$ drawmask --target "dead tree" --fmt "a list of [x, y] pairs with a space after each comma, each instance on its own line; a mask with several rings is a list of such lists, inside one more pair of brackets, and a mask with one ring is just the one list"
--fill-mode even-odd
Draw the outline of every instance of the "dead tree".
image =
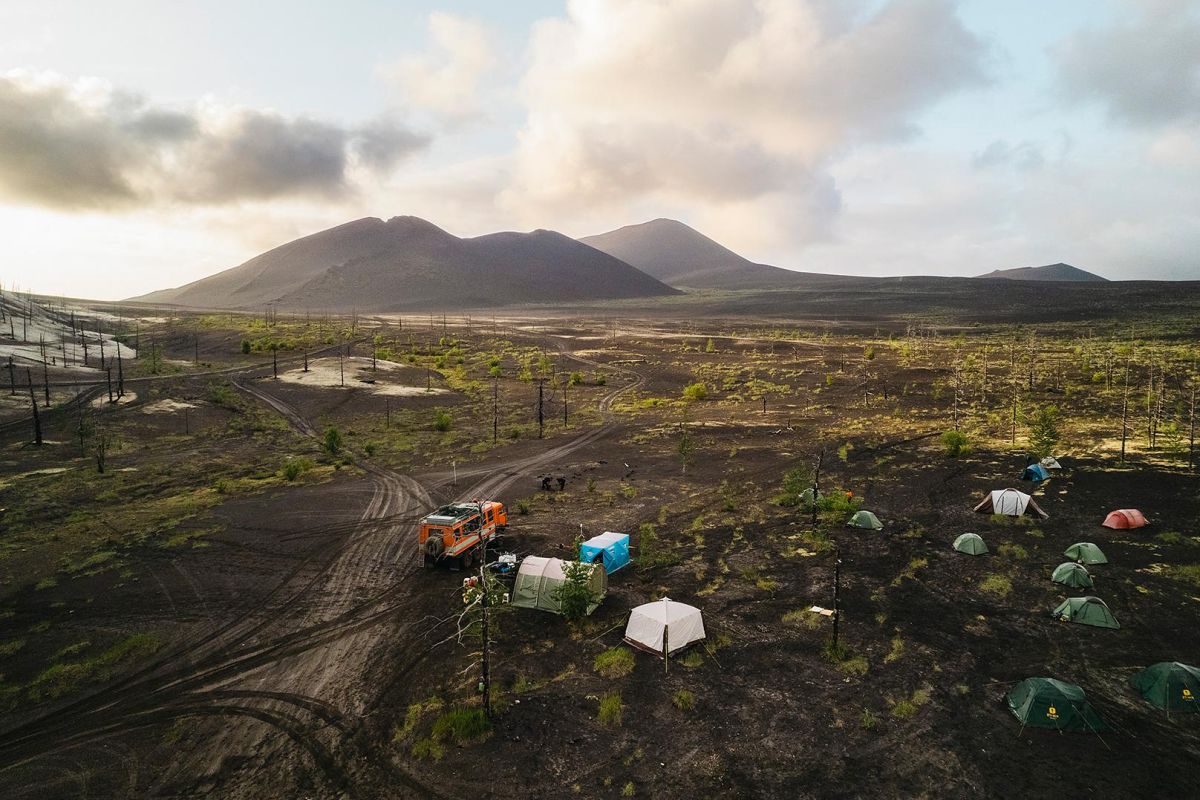
[[47, 353], [44, 336], [40, 338], [40, 343], [43, 365], [44, 404], [46, 408], [50, 407], [51, 402], [48, 375], [48, 364]]
[[1126, 450], [1128, 434], [1128, 416], [1129, 394], [1129, 360], [1127, 358], [1124, 370], [1124, 386], [1122, 402], [1122, 423], [1121, 440], [1120, 463], [1124, 465], [1126, 457]]
[[1196, 467], [1195, 452], [1195, 416], [1197, 387], [1196, 384], [1196, 375], [1193, 373], [1191, 380], [1191, 387], [1189, 409], [1189, 455], [1188, 462], [1189, 470], [1194, 472]]
[[30, 370], [26, 368], [29, 394], [31, 403], [34, 427], [35, 444], [39, 446], [43, 443], [40, 419], [36, 398], [34, 392]]
[[537, 418], [539, 431], [538, 438], [540, 439], [544, 437], [544, 378], [539, 378], [538, 383]]
[[10, 354], [7, 368], [10, 375], [10, 395], [14, 396], [16, 395], [15, 386], [15, 366], [13, 356]]
[[118, 387], [117, 394], [118, 398], [123, 398], [123, 362], [121, 354], [120, 344], [118, 341], [117, 346], [118, 381]]

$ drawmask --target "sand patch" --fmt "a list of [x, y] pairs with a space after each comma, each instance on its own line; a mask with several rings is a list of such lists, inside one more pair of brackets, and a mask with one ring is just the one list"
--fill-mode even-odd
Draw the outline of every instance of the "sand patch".
[[402, 366], [390, 361], [377, 360], [374, 370], [370, 359], [355, 357], [342, 359], [340, 364], [336, 357], [326, 357], [309, 361], [309, 371], [298, 368], [279, 373], [279, 381], [312, 387], [341, 389], [346, 388], [366, 389], [374, 394], [393, 396], [411, 396], [441, 394], [447, 394], [446, 389], [434, 388], [427, 392], [424, 386], [413, 386], [387, 383], [389, 373], [399, 370]]
[[126, 405], [137, 400], [137, 393], [130, 391], [126, 391], [123, 396], [118, 398], [114, 388], [113, 398], [113, 402], [109, 402], [108, 394], [106, 390], [98, 397], [91, 402], [91, 406], [95, 408], [101, 408], [115, 406]]
[[377, 384], [371, 387], [373, 394], [387, 396], [409, 397], [410, 396], [428, 396], [445, 394], [449, 394], [448, 390], [442, 388], [434, 387], [427, 390], [424, 386], [412, 386], [393, 384]]
[[195, 404], [169, 399], [164, 399], [148, 405], [142, 409], [142, 412], [147, 414], [170, 413], [175, 413], [186, 409], [197, 408]]

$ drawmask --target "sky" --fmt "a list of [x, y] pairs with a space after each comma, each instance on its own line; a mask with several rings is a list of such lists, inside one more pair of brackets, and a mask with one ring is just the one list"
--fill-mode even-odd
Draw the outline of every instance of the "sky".
[[864, 275], [963, 275], [1064, 261], [1115, 279], [1200, 279], [1200, 0], [600, 0], [430, 3], [411, 0], [343, 0], [336, 4], [279, 1], [0, 0], [0, 284], [50, 294], [113, 300], [202, 278], [292, 239], [364, 216], [419, 215], [459, 236], [544, 227], [579, 237], [659, 217], [677, 218], [753, 260], [794, 269]]

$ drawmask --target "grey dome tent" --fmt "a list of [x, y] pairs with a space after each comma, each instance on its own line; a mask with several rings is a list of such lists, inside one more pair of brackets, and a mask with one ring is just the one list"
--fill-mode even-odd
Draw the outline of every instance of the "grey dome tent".
[[977, 534], [973, 533], [963, 533], [954, 540], [953, 546], [956, 551], [970, 555], [983, 555], [989, 552], [984, 540]]
[[860, 510], [853, 515], [847, 524], [851, 527], [878, 530], [882, 530], [884, 526], [877, 516], [870, 511]]
[[1020, 516], [1032, 512], [1044, 519], [1049, 516], [1030, 495], [1012, 488], [1001, 490], [993, 490], [986, 495], [973, 510], [977, 512], [1011, 516]]
[[1078, 686], [1051, 678], [1035, 677], [1019, 682], [1007, 695], [1007, 704], [1011, 712], [1026, 726], [1076, 732], [1100, 732], [1108, 729], [1088, 702], [1084, 690]]
[[1074, 562], [1064, 562], [1053, 570], [1051, 581], [1074, 588], [1091, 588], [1095, 585], [1090, 575], [1082, 565]]
[[1072, 545], [1064, 552], [1065, 556], [1085, 565], [1106, 564], [1109, 562], [1105, 555], [1096, 544], [1088, 542], [1080, 542]]
[[1057, 607], [1052, 614], [1055, 619], [1110, 629], [1119, 629], [1120, 625], [1105, 603], [1097, 597], [1087, 596], [1088, 597], [1069, 598]]
[[1169, 711], [1200, 712], [1200, 669], [1180, 662], [1160, 662], [1144, 669], [1130, 679], [1130, 683], [1141, 693], [1142, 697], [1154, 706]]

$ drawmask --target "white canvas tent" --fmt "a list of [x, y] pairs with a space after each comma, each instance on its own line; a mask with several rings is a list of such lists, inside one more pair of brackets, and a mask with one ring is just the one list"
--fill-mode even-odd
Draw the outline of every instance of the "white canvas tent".
[[973, 509], [977, 512], [990, 513], [1011, 516], [1021, 516], [1031, 511], [1043, 518], [1048, 518], [1048, 514], [1045, 513], [1031, 496], [1015, 489], [1010, 488], [1003, 490], [996, 490], [989, 492], [979, 504]]
[[1051, 456], [1046, 456], [1039, 461], [1040, 465], [1046, 469], [1062, 469], [1061, 465], [1055, 457]]
[[657, 601], [636, 607], [631, 611], [623, 641], [635, 647], [660, 656], [664, 650], [664, 637], [669, 655], [685, 648], [695, 642], [705, 640], [705, 633], [701, 613], [698, 608], [664, 598]]

